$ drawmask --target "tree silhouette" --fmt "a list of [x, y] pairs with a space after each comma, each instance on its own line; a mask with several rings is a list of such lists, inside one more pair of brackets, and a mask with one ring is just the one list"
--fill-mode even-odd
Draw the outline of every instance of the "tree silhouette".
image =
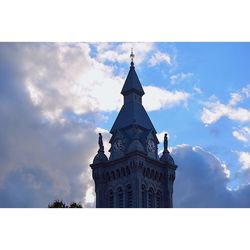
[[80, 203], [72, 202], [69, 206], [69, 208], [82, 208], [82, 205]]
[[48, 206], [48, 208], [82, 208], [82, 205], [80, 203], [72, 202], [71, 201], [70, 205], [66, 205], [62, 200], [55, 200], [53, 203], [49, 203]]

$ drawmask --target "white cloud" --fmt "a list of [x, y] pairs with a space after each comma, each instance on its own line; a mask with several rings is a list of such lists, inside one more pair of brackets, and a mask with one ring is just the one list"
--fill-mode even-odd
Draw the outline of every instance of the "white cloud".
[[109, 131], [105, 129], [98, 127], [95, 129], [96, 133], [110, 134], [109, 133]]
[[[129, 62], [130, 58], [130, 52], [133, 47], [134, 56], [135, 55], [134, 59], [135, 65], [139, 65], [147, 59], [150, 66], [154, 66], [161, 63], [165, 63], [169, 65], [173, 65], [173, 59], [168, 53], [164, 53], [158, 50], [154, 45], [154, 43], [116, 43], [98, 43], [94, 44], [97, 49], [97, 55], [96, 57], [99, 62], [105, 62], [107, 61], [112, 62], [125, 63]], [[148, 59], [149, 55], [151, 57]]]
[[158, 65], [159, 64], [163, 62], [169, 64], [167, 65], [172, 65], [172, 63], [171, 58], [169, 54], [160, 52], [159, 51], [155, 53], [154, 53], [149, 60], [149, 64], [152, 66]]
[[189, 93], [180, 91], [171, 92], [167, 90], [158, 87], [152, 86], [145, 86], [144, 88], [145, 92], [145, 96], [143, 98], [143, 103], [147, 111], [151, 111], [158, 110], [162, 108], [168, 108], [182, 103], [186, 103], [190, 95]]
[[194, 92], [198, 94], [202, 94], [203, 93], [201, 89], [198, 87], [194, 86], [193, 91], [194, 89]]
[[106, 61], [124, 63], [124, 62], [128, 63], [130, 60], [130, 53], [132, 47], [135, 55], [135, 56], [134, 60], [136, 64], [137, 65], [138, 65], [144, 61], [149, 52], [153, 51], [155, 48], [153, 43], [128, 43], [108, 44], [98, 43], [96, 45], [98, 53], [97, 56], [97, 60], [101, 62], [105, 62]]
[[232, 133], [235, 138], [241, 141], [246, 142], [250, 141], [250, 128], [248, 127], [243, 127], [239, 129], [234, 128], [234, 131]]
[[42, 101], [44, 98], [44, 97], [41, 91], [34, 86], [31, 82], [27, 81], [26, 84], [27, 89], [30, 95], [30, 97], [34, 105], [39, 105]]
[[244, 122], [249, 122], [250, 120], [250, 111], [246, 109], [242, 108], [234, 108], [229, 106], [229, 105], [222, 104], [219, 102], [215, 102], [217, 103], [208, 103], [205, 108], [203, 108], [201, 119], [204, 123], [209, 124], [215, 123], [217, 121], [224, 116], [230, 118], [228, 119]]
[[90, 50], [88, 44], [39, 43], [37, 44], [16, 44], [16, 51], [18, 59], [20, 63], [24, 79], [23, 83], [29, 94], [33, 104], [42, 109], [44, 115], [51, 121], [60, 119], [62, 112], [66, 109], [72, 110], [76, 114], [83, 114], [88, 112], [105, 111], [111, 111], [118, 110], [122, 104], [122, 97], [120, 93], [124, 79], [114, 75], [112, 67], [107, 66], [91, 58], [89, 54]]
[[[45, 117], [51, 122], [58, 121], [65, 122], [61, 114], [67, 109], [78, 115], [84, 114], [90, 112], [109, 111], [118, 111], [122, 105], [123, 101], [120, 92], [125, 79], [114, 74], [112, 66], [108, 66], [102, 63], [107, 60], [123, 62], [129, 62], [129, 53], [131, 45], [136, 52], [136, 63], [142, 62], [150, 51], [156, 50], [153, 43], [124, 43], [116, 45], [101, 43], [96, 45], [98, 53], [97, 59], [91, 58], [89, 45], [84, 43], [67, 44], [63, 43], [40, 43], [36, 44], [16, 44], [16, 56], [21, 67], [24, 78], [23, 84], [27, 90], [34, 105], [40, 108]], [[145, 97], [145, 104], [149, 110], [154, 110], [178, 104], [187, 99], [189, 95], [187, 93], [178, 91], [174, 92], [167, 91], [157, 87], [147, 86], [145, 89], [149, 95]]]
[[240, 102], [243, 98], [242, 98], [241, 94], [237, 93], [231, 93], [230, 96], [231, 94], [231, 98], [228, 105], [230, 106], [234, 106]]
[[189, 73], [184, 73], [183, 72], [173, 75], [170, 76], [170, 83], [173, 85], [175, 85], [182, 81], [187, 79], [193, 76], [193, 73], [187, 72]]
[[239, 157], [239, 162], [241, 165], [241, 169], [244, 170], [249, 169], [250, 167], [250, 153], [248, 152], [240, 151], [242, 152], [237, 152], [237, 153]]
[[91, 203], [90, 204], [95, 202], [95, 191], [93, 186], [89, 186], [86, 191], [85, 197], [85, 201], [83, 202], [87, 203]]
[[248, 85], [242, 89], [241, 93], [245, 95], [246, 98], [249, 98], [250, 96], [250, 84]]
[[243, 88], [240, 92], [236, 93], [231, 93], [231, 99], [230, 99], [228, 104], [223, 104], [218, 100], [213, 97], [210, 102], [206, 103], [204, 108], [202, 112], [201, 119], [205, 124], [210, 124], [214, 123], [223, 117], [226, 117], [232, 120], [243, 122], [250, 122], [250, 111], [247, 109], [240, 107], [235, 106], [240, 102], [245, 100], [245, 98], [248, 98], [247, 94], [243, 95], [249, 87], [250, 85], [246, 87], [248, 88]]

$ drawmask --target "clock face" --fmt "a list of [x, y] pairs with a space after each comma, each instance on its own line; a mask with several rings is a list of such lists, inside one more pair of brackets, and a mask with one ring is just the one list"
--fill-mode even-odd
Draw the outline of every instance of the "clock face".
[[153, 140], [149, 140], [147, 144], [147, 148], [148, 152], [155, 152], [156, 148], [155, 144]]
[[116, 139], [113, 145], [114, 152], [115, 151], [123, 151], [124, 147], [124, 145], [121, 139], [117, 139], [117, 141]]

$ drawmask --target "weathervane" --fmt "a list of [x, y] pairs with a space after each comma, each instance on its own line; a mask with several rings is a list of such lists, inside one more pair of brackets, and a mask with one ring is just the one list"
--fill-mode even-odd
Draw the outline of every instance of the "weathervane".
[[131, 48], [131, 54], [130, 55], [131, 61], [132, 63], [135, 56], [133, 52], [133, 48]]

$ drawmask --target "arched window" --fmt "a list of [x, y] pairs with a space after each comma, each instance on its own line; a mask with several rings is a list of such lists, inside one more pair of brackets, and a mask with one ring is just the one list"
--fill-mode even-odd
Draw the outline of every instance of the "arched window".
[[121, 169], [122, 175], [122, 176], [126, 176], [125, 169], [123, 168]]
[[158, 182], [159, 175], [157, 171], [156, 170], [155, 178]]
[[119, 208], [123, 208], [124, 206], [124, 195], [123, 191], [121, 187], [119, 187], [117, 191], [117, 207]]
[[133, 206], [133, 197], [132, 188], [130, 184], [128, 185], [127, 186], [127, 206], [128, 208], [132, 208]]
[[129, 175], [130, 175], [130, 170], [127, 165], [126, 170], [126, 174]]
[[151, 170], [150, 177], [151, 178], [153, 179], [154, 177], [154, 170]]
[[114, 171], [111, 172], [112, 180], [116, 179], [115, 178], [115, 174]]
[[142, 187], [142, 207], [145, 208], [147, 207], [147, 194], [145, 185], [142, 185], [141, 189]]
[[113, 190], [109, 190], [108, 197], [109, 206], [107, 207], [114, 208], [114, 195]]
[[159, 180], [160, 181], [162, 181], [163, 175], [164, 174], [160, 173]]
[[118, 169], [116, 170], [117, 178], [120, 178], [120, 170]]
[[156, 194], [156, 206], [157, 208], [161, 208], [162, 206], [162, 194], [160, 190], [158, 190]]
[[154, 192], [152, 188], [150, 188], [148, 192], [148, 207], [151, 208], [155, 207], [154, 200]]
[[108, 181], [110, 181], [110, 174], [108, 172], [106, 175]]

